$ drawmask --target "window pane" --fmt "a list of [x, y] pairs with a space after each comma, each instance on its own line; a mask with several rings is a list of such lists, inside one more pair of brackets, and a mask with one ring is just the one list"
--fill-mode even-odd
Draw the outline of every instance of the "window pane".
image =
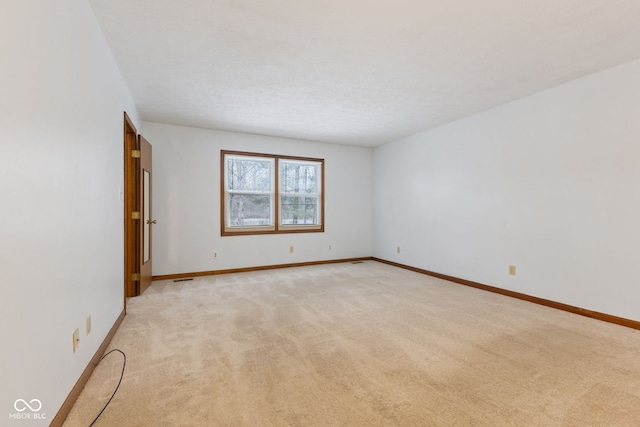
[[318, 208], [318, 197], [284, 196], [283, 195], [282, 200], [280, 216], [282, 225], [309, 225], [318, 224], [317, 216]]
[[234, 157], [230, 157], [227, 164], [228, 178], [228, 190], [240, 190], [262, 192], [270, 192], [272, 179], [271, 172], [273, 161], [268, 159], [251, 159]]
[[283, 193], [318, 193], [318, 168], [316, 164], [288, 162], [282, 161], [280, 174], [281, 188]]
[[271, 218], [270, 195], [258, 195], [236, 194], [229, 194], [229, 226], [247, 227], [248, 226], [263, 226], [272, 224]]

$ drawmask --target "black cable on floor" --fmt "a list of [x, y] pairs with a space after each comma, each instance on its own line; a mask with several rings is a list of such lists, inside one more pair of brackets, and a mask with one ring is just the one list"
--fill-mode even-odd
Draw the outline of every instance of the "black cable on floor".
[[88, 427], [92, 427], [102, 414], [110, 403], [117, 391], [122, 381], [124, 374], [126, 363], [126, 357], [125, 353], [118, 349], [113, 349], [105, 354], [101, 357], [100, 361], [102, 361], [105, 357], [114, 352], [118, 352], [122, 354], [123, 358], [123, 364], [120, 379], [114, 391], [109, 399], [102, 409]]

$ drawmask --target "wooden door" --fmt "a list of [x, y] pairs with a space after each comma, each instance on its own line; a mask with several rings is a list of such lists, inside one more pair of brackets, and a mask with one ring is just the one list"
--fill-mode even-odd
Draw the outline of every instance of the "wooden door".
[[151, 226], [155, 223], [151, 215], [151, 167], [152, 163], [151, 146], [144, 138], [138, 135], [132, 122], [125, 111], [124, 116], [124, 240], [124, 304], [126, 309], [126, 298], [137, 296], [151, 284]]
[[139, 169], [139, 204], [141, 212], [141, 219], [139, 223], [140, 249], [140, 277], [138, 289], [138, 294], [142, 293], [151, 284], [152, 278], [152, 232], [153, 226], [157, 221], [153, 219], [152, 212], [152, 148], [150, 143], [143, 137], [139, 135], [140, 152]]

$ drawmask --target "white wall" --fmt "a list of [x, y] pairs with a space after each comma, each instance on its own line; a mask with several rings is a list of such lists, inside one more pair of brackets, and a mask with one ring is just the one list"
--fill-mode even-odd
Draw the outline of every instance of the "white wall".
[[[377, 148], [374, 153], [374, 256], [429, 270], [634, 320], [640, 320], [640, 289], [637, 272], [640, 258], [640, 61], [635, 61], [449, 124]], [[517, 265], [517, 276], [508, 276], [508, 264]]]
[[[145, 122], [145, 135], [153, 147], [153, 216], [159, 223], [153, 228], [153, 275], [159, 275], [345, 258], [371, 256], [372, 199], [371, 190], [371, 149], [238, 133], [200, 129]], [[221, 149], [321, 158], [325, 158], [325, 233], [315, 233], [220, 237], [220, 153]], [[219, 259], [213, 260], [213, 251], [218, 251]], [[289, 246], [295, 246], [295, 253], [289, 253]]]
[[[118, 194], [123, 184], [123, 111], [127, 110], [135, 122], [140, 123], [132, 100], [86, 0], [9, 0], [4, 2], [0, 16], [0, 336], [1, 343], [0, 388], [0, 417], [2, 425], [47, 425], [56, 413], [123, 309], [123, 206]], [[40, 399], [47, 420], [35, 422], [9, 420], [16, 399]], [[78, 327], [81, 332], [78, 352], [72, 353], [72, 333]], [[91, 314], [93, 331], [85, 337], [85, 318]]]

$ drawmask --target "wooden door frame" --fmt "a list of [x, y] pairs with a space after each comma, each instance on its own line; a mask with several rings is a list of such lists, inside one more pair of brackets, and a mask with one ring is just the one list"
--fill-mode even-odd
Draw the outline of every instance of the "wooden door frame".
[[137, 288], [137, 283], [133, 278], [133, 274], [138, 273], [139, 251], [140, 251], [137, 220], [132, 218], [132, 212], [138, 211], [138, 194], [137, 190], [138, 186], [138, 158], [132, 157], [132, 151], [138, 150], [139, 145], [136, 128], [125, 111], [124, 116], [124, 222], [124, 289], [125, 309], [126, 311], [126, 298], [138, 295]]

